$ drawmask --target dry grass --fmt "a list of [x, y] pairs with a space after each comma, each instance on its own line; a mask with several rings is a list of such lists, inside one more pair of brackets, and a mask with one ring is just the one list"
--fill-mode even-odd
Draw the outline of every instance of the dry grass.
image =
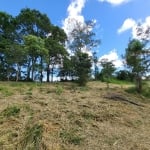
[[[86, 88], [78, 87], [73, 83], [45, 84], [39, 85], [35, 83], [13, 83], [1, 82], [0, 85], [0, 149], [3, 150], [73, 150], [150, 150], [150, 100], [136, 95], [132, 95], [125, 92], [124, 91], [125, 86], [121, 87], [117, 85], [110, 85], [111, 89], [106, 89], [106, 85], [100, 82], [90, 82]], [[130, 100], [130, 101], [135, 103], [130, 103], [121, 99], [112, 99], [107, 97], [116, 94]]]

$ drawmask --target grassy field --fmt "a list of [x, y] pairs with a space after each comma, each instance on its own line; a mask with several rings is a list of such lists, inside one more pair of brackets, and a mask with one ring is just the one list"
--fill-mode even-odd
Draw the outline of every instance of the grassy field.
[[74, 83], [58, 83], [48, 84], [30, 83], [0, 82], [0, 150], [150, 150], [150, 99], [144, 97], [137, 94], [133, 94], [125, 92], [130, 85], [110, 84], [110, 89], [107, 89], [105, 83], [97, 82], [89, 82], [87, 87], [79, 87]]

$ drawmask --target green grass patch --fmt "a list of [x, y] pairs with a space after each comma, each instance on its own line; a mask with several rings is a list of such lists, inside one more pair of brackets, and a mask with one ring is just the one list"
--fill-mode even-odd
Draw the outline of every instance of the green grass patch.
[[122, 85], [132, 85], [133, 83], [128, 81], [122, 80], [118, 80], [114, 78], [110, 78], [112, 79], [109, 79], [109, 83], [117, 84]]
[[143, 87], [142, 95], [148, 98], [150, 98], [150, 87]]
[[6, 117], [17, 116], [20, 112], [20, 108], [17, 106], [10, 106], [8, 107], [1, 112], [2, 116]]
[[77, 145], [80, 145], [83, 140], [83, 138], [79, 135], [78, 135], [76, 130], [72, 130], [66, 131], [68, 130], [63, 130], [60, 134], [60, 136], [63, 142], [66, 143]]
[[57, 95], [61, 95], [63, 92], [63, 87], [61, 85], [57, 85], [56, 88], [56, 93]]
[[96, 118], [95, 117], [93, 113], [83, 110], [81, 114], [81, 116], [87, 120], [92, 119]]
[[9, 88], [9, 89], [6, 87], [0, 87], [0, 92], [3, 96], [8, 97], [9, 96], [11, 96], [15, 93], [12, 91], [13, 90]]
[[[150, 98], [150, 87], [144, 85], [141, 93], [140, 94], [141, 95], [147, 98]], [[133, 86], [134, 87], [131, 87], [125, 90], [127, 92], [131, 94], [137, 95], [138, 94], [139, 94], [136, 90], [137, 89]]]
[[41, 150], [42, 140], [43, 126], [39, 124], [32, 124], [34, 125], [29, 126], [31, 125], [27, 125], [27, 127], [26, 127], [24, 132], [23, 135], [22, 141], [19, 143], [17, 147], [21, 149], [22, 150], [26, 150], [24, 149], [31, 150]]

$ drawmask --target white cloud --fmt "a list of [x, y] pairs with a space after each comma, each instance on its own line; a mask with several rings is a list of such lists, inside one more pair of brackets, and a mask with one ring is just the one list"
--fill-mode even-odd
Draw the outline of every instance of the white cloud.
[[119, 68], [123, 67], [123, 62], [119, 57], [116, 50], [114, 50], [116, 49], [112, 50], [107, 54], [106, 54], [99, 58], [99, 62], [103, 59], [107, 59], [108, 61], [112, 61], [112, 63], [116, 66], [114, 67]]
[[126, 31], [130, 29], [131, 29], [135, 28], [133, 27], [137, 25], [136, 24], [135, 20], [131, 19], [133, 18], [130, 18], [126, 19], [122, 25], [118, 30], [118, 32], [119, 34]]
[[76, 0], [72, 1], [72, 2], [69, 6], [67, 10], [69, 14], [69, 16], [73, 16], [71, 17], [75, 16], [74, 17], [82, 15], [81, 14], [82, 10], [84, 7], [86, 0]]
[[106, 2], [116, 6], [118, 5], [122, 5], [121, 4], [129, 2], [131, 0], [97, 0], [100, 2]]
[[[139, 39], [139, 40], [144, 39], [150, 40], [150, 34], [146, 34], [148, 30], [149, 32], [150, 30], [150, 16], [146, 17], [144, 21], [141, 20], [140, 22], [139, 20], [137, 21], [131, 18], [127, 18], [122, 25], [118, 30], [117, 32], [120, 34], [126, 31], [131, 29], [132, 30], [131, 34], [132, 32], [132, 38]], [[140, 23], [140, 26], [137, 25]]]
[[83, 23], [84, 25], [84, 16], [82, 15], [82, 11], [85, 5], [86, 1], [87, 0], [73, 0], [68, 7], [67, 11], [68, 13], [67, 19], [66, 17], [63, 21], [63, 28], [66, 33], [68, 36], [68, 37], [70, 36], [70, 32], [74, 29], [75, 26], [77, 21]]
[[[85, 5], [87, 0], [72, 0], [67, 9], [68, 15], [63, 21], [62, 23], [63, 25], [63, 27], [62, 27], [67, 35], [69, 41], [72, 41], [73, 39], [72, 34], [71, 36], [71, 31], [72, 33], [73, 29], [80, 27], [84, 29], [86, 33], [87, 29], [89, 31], [93, 30], [93, 28], [89, 26], [87, 26], [87, 24], [85, 22], [84, 16], [82, 15], [82, 11]], [[90, 57], [91, 55], [92, 57], [92, 53], [91, 51], [86, 48], [88, 47], [85, 47], [81, 50], [84, 52], [88, 53]], [[67, 44], [66, 46], [67, 48], [69, 53], [71, 53], [71, 52], [68, 48]], [[95, 25], [96, 21], [96, 20], [92, 19], [94, 20], [92, 20]], [[88, 28], [85, 28], [86, 27]]]

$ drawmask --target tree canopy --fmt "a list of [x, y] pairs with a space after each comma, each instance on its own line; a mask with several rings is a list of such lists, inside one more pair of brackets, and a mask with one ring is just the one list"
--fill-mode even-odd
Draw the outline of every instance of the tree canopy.
[[128, 47], [126, 49], [125, 60], [126, 58], [126, 63], [129, 68], [134, 76], [136, 81], [136, 88], [138, 92], [141, 92], [142, 88], [142, 77], [143, 77], [148, 73], [150, 65], [149, 66], [150, 61], [149, 58], [149, 54], [145, 47], [145, 43], [143, 43], [143, 42], [136, 39], [132, 39], [134, 40], [129, 41]]

